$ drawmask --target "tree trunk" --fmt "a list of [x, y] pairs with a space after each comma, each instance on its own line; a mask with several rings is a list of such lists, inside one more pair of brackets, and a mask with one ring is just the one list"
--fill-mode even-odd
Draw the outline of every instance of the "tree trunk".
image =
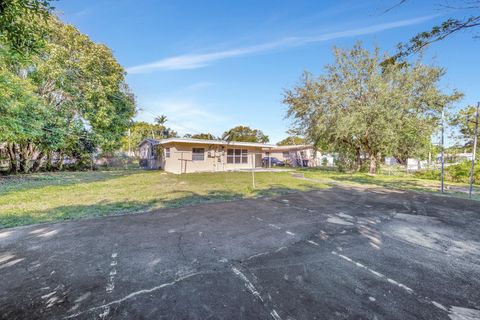
[[47, 151], [46, 160], [46, 170], [48, 171], [52, 171], [53, 169], [52, 159], [52, 155], [51, 151]]
[[15, 174], [19, 172], [18, 171], [16, 148], [15, 143], [8, 143], [7, 146], [7, 151], [10, 161], [10, 167], [9, 171], [11, 174]]
[[32, 171], [34, 172], [38, 172], [42, 165], [45, 157], [45, 155], [44, 151], [40, 151], [40, 152], [34, 162], [32, 166]]
[[29, 149], [30, 142], [27, 145], [23, 144], [19, 144], [19, 166], [20, 172], [24, 173], [28, 173]]
[[60, 151], [58, 154], [59, 159], [58, 160], [56, 165], [58, 170], [61, 171], [63, 170], [64, 158], [64, 156], [62, 152]]
[[372, 174], [376, 174], [377, 172], [377, 159], [375, 155], [370, 155], [370, 162], [369, 173]]
[[400, 165], [405, 165], [406, 163], [406, 159], [405, 161], [402, 157], [396, 156], [394, 157]]
[[359, 147], [356, 151], [355, 170], [357, 172], [361, 170], [363, 163], [361, 156], [361, 153]]
[[26, 173], [30, 172], [31, 168], [32, 168], [34, 159], [33, 158], [35, 147], [33, 143], [29, 142], [25, 143], [27, 144], [20, 144], [19, 147], [20, 166], [20, 170], [22, 173]]

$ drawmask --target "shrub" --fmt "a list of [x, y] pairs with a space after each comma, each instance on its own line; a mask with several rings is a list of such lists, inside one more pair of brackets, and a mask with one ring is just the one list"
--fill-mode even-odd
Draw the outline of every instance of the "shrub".
[[[462, 163], [445, 167], [445, 181], [468, 183], [469, 181], [471, 166], [471, 161], [467, 161]], [[424, 179], [438, 180], [441, 176], [441, 170], [437, 169], [430, 170], [420, 171], [415, 174], [418, 177]], [[480, 163], [476, 162], [475, 167], [473, 178], [475, 184], [480, 182]]]

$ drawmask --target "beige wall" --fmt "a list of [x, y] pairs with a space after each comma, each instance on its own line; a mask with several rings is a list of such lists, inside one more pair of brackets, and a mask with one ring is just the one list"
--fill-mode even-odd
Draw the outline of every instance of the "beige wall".
[[[164, 151], [162, 165], [162, 169], [168, 172], [177, 173], [204, 172], [226, 171], [240, 169], [251, 169], [255, 164], [255, 154], [262, 154], [261, 148], [249, 147], [230, 147], [218, 145], [197, 144], [185, 143], [171, 143], [163, 145]], [[227, 163], [227, 149], [242, 149], [248, 151], [247, 158], [247, 163]], [[192, 161], [193, 148], [204, 148], [204, 160]], [[167, 148], [170, 148], [170, 157], [166, 159], [165, 154]]]

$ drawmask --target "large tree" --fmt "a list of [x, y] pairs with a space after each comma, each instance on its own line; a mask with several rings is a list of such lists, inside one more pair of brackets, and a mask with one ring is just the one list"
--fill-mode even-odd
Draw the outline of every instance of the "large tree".
[[131, 118], [135, 113], [134, 98], [125, 82], [124, 70], [118, 63], [109, 48], [104, 45], [95, 43], [71, 25], [65, 25], [56, 18], [52, 17], [48, 20], [49, 40], [44, 51], [35, 59], [35, 66], [30, 75], [38, 87], [38, 94], [47, 101], [67, 121], [61, 125], [67, 128], [75, 120], [80, 120], [87, 124], [95, 134], [95, 138], [103, 150], [108, 151], [113, 150], [118, 147]]
[[334, 48], [335, 62], [325, 67], [325, 73], [317, 78], [308, 73], [304, 75], [299, 85], [285, 92], [284, 103], [289, 106], [287, 116], [293, 119], [292, 131], [305, 136], [309, 141], [313, 141], [318, 148], [338, 153], [358, 170], [366, 157], [369, 162], [369, 173], [376, 173], [380, 160], [383, 156], [392, 155], [404, 162], [408, 157], [421, 156], [429, 149], [431, 137], [437, 127], [439, 113], [453, 101], [458, 100], [461, 95], [456, 92], [449, 94], [443, 94], [437, 85], [444, 71], [440, 68], [426, 66], [419, 63], [409, 64], [389, 64], [383, 67], [381, 63], [387, 56], [381, 55], [378, 49], [373, 52], [366, 51], [358, 44], [349, 50]]
[[247, 126], [237, 126], [231, 129], [224, 132], [221, 139], [228, 141], [237, 141], [250, 142], [265, 143], [269, 142], [268, 136], [264, 134], [261, 130], [256, 129], [252, 129]]
[[[112, 151], [120, 146], [121, 140], [135, 113], [134, 98], [125, 82], [124, 70], [116, 61], [108, 47], [95, 43], [72, 26], [63, 24], [54, 16], [27, 16], [19, 16], [19, 19], [30, 18], [42, 33], [46, 31], [48, 35], [42, 37], [43, 43], [35, 53], [25, 53], [20, 60], [21, 51], [15, 51], [9, 43], [0, 46], [1, 69], [0, 80], [4, 87], [9, 87], [4, 91], [2, 108], [7, 109], [2, 114], [0, 142], [6, 142], [12, 172], [37, 170], [42, 166], [52, 167], [53, 163], [61, 170], [65, 155], [76, 160], [80, 163], [85, 159], [91, 160], [91, 155], [98, 147], [103, 151]], [[7, 41], [9, 37], [3, 37], [0, 41]]]

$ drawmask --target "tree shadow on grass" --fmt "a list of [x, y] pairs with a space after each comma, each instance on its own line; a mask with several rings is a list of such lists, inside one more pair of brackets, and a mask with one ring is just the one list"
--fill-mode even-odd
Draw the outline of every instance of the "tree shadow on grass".
[[158, 197], [160, 198], [143, 201], [126, 201], [104, 202], [88, 205], [79, 205], [61, 206], [47, 210], [41, 211], [31, 211], [20, 214], [0, 215], [0, 228], [7, 228], [16, 226], [77, 219], [130, 214], [141, 213], [163, 208], [173, 208], [196, 205], [203, 203], [220, 202], [242, 198], [242, 194], [222, 191], [212, 191], [205, 194], [183, 191], [177, 191], [178, 196], [167, 198]]
[[[18, 226], [78, 219], [142, 213], [147, 213], [159, 209], [175, 208], [193, 206], [203, 204], [225, 202], [253, 197], [272, 197], [288, 193], [300, 192], [299, 190], [278, 185], [266, 189], [254, 190], [250, 193], [246, 194], [222, 190], [213, 190], [202, 194], [190, 191], [182, 190], [177, 190], [168, 194], [169, 197], [161, 197], [154, 199], [143, 201], [126, 201], [104, 202], [88, 205], [79, 205], [61, 206], [47, 210], [41, 211], [31, 211], [18, 214], [0, 215], [0, 228], [8, 228]], [[319, 190], [319, 189], [305, 184], [303, 191]]]
[[[311, 184], [300, 184], [297, 189], [286, 187], [282, 185], [274, 185], [269, 188], [263, 189], [254, 190], [255, 196], [260, 197], [272, 197], [279, 196], [285, 194], [295, 193], [302, 192], [306, 192], [310, 191], [319, 190], [320, 188]], [[300, 191], [298, 188], [301, 188]]]
[[7, 176], [0, 176], [0, 195], [4, 195], [19, 191], [23, 191], [41, 188], [49, 186], [65, 186], [79, 184], [91, 183], [110, 180], [143, 173], [146, 171], [140, 170], [113, 170], [111, 171], [69, 171], [28, 174], [23, 174]]

